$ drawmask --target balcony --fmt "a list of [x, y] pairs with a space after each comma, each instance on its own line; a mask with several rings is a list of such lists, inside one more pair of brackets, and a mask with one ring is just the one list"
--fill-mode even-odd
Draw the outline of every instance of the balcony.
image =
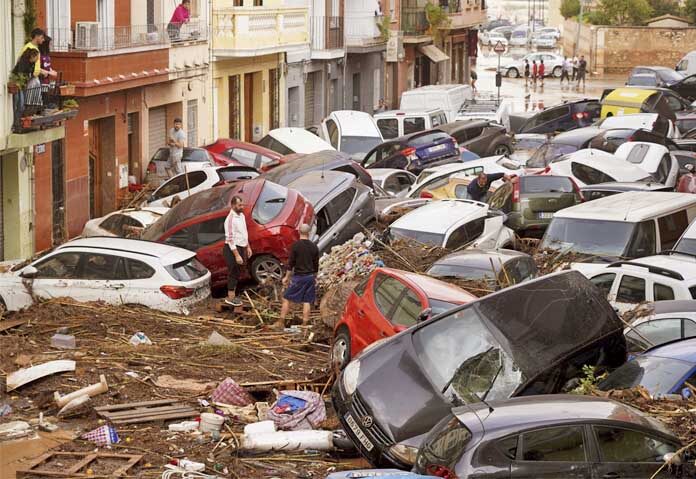
[[66, 95], [73, 93], [74, 87], [53, 82], [54, 84], [20, 88], [13, 84], [8, 86], [8, 90], [12, 95], [14, 124], [12, 129], [13, 133], [22, 135], [41, 130], [45, 130], [61, 126], [64, 121], [74, 118], [78, 114], [77, 103]]
[[346, 13], [346, 45], [350, 51], [351, 48], [367, 48], [379, 45], [383, 47], [386, 41], [382, 36], [378, 25], [382, 23], [384, 17], [373, 15], [359, 15], [353, 16]]
[[429, 26], [424, 9], [414, 10], [416, 9], [402, 9], [400, 16], [400, 28], [403, 32], [404, 36], [417, 37], [429, 35]]
[[344, 17], [340, 16], [333, 16], [329, 17], [323, 16], [311, 17], [311, 36], [312, 58], [317, 59], [329, 59], [344, 56], [345, 39], [344, 36]]
[[230, 4], [225, 8], [217, 8], [213, 13], [213, 35], [212, 44], [214, 55], [218, 57], [248, 57], [302, 49], [308, 47], [310, 41], [309, 32], [308, 11], [307, 7], [285, 7], [277, 8], [255, 7], [231, 7], [232, 2], [228, 0], [217, 0], [218, 7]]
[[450, 20], [450, 29], [456, 29], [474, 27], [487, 23], [486, 9], [484, 0], [451, 0], [445, 8], [448, 12]]

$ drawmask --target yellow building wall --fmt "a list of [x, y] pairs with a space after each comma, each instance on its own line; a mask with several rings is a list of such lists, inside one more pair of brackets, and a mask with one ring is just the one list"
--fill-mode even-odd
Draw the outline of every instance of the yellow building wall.
[[34, 220], [33, 199], [32, 156], [30, 148], [0, 155], [0, 161], [2, 161], [2, 199], [4, 235], [4, 259], [24, 259], [32, 256], [34, 252], [34, 245], [33, 224]]

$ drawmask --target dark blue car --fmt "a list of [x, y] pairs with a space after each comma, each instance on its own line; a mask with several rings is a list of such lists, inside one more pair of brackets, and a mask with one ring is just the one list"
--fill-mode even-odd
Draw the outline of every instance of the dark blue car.
[[407, 170], [417, 175], [425, 168], [461, 161], [459, 149], [456, 140], [446, 133], [438, 129], [432, 129], [403, 136], [383, 143], [371, 150], [362, 162], [362, 166], [366, 168], [393, 168]]
[[675, 394], [691, 398], [695, 393], [687, 384], [696, 387], [696, 337], [667, 343], [653, 348], [640, 355], [635, 357], [617, 369], [598, 385], [600, 390], [607, 391], [614, 389], [628, 389], [639, 385], [645, 387], [653, 397]]

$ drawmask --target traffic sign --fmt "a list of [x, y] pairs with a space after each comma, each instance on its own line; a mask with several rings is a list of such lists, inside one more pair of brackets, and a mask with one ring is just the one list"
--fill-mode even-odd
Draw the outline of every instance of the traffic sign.
[[501, 41], [497, 41], [493, 49], [495, 53], [500, 54], [504, 53], [506, 49], [506, 48], [502, 43]]

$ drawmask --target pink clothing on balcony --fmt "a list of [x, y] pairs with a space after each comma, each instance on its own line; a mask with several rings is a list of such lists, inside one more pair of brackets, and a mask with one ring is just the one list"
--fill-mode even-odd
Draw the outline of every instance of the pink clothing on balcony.
[[188, 22], [190, 18], [190, 14], [188, 9], [183, 6], [183, 4], [179, 4], [176, 8], [170, 21], [170, 24], [180, 26], [183, 24]]

